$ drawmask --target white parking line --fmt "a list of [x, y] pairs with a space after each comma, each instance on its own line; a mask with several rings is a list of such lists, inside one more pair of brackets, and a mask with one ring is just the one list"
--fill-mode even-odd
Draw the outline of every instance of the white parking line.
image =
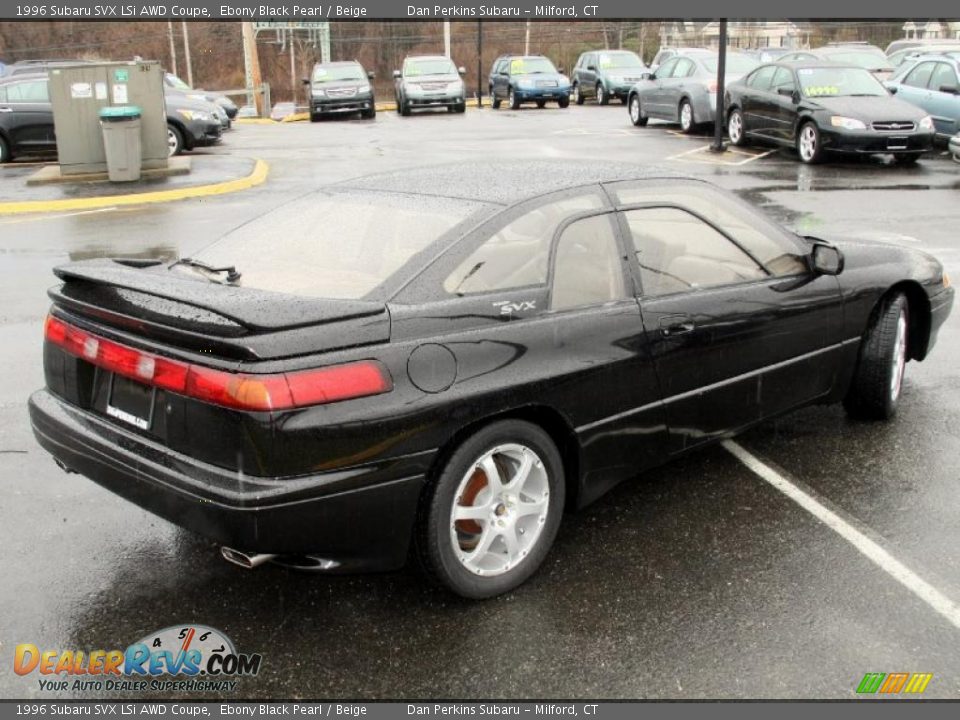
[[[695, 162], [718, 165], [741, 166], [778, 152], [778, 149], [772, 149], [756, 153], [748, 152], [740, 149], [729, 147], [721, 154], [711, 152], [698, 158], [693, 158], [689, 156], [710, 151], [711, 145], [703, 145], [668, 157], [665, 159], [687, 162]], [[728, 154], [744, 156], [744, 159], [733, 161], [725, 158]]]
[[722, 443], [724, 447], [754, 473], [795, 502], [854, 546], [858, 551], [924, 602], [956, 628], [960, 630], [960, 606], [920, 577], [834, 510], [829, 509], [808, 491], [803, 490], [734, 441], [727, 440]]

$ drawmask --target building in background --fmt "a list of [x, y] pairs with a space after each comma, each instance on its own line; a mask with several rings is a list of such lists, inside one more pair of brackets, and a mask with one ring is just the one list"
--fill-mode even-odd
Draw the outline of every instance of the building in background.
[[[763, 48], [767, 47], [804, 48], [809, 46], [811, 31], [808, 24], [788, 21], [731, 21], [728, 25], [728, 42], [731, 48]], [[677, 47], [690, 46], [716, 48], [719, 43], [719, 22], [662, 22], [660, 39], [661, 47]]]

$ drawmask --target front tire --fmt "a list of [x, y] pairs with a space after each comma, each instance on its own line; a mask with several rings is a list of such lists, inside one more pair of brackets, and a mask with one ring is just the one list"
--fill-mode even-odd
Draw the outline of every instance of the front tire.
[[735, 146], [742, 146], [746, 144], [745, 139], [744, 125], [743, 116], [741, 112], [738, 108], [734, 108], [729, 114], [727, 126], [727, 133], [731, 143]]
[[399, 105], [399, 109], [401, 116], [405, 117], [409, 117], [411, 113], [410, 106], [406, 100], [402, 100]]
[[182, 133], [176, 126], [168, 123], [167, 128], [168, 157], [172, 157], [181, 154], [184, 148], [184, 141]]
[[642, 127], [646, 126], [648, 122], [648, 118], [644, 116], [643, 117], [639, 95], [635, 94], [630, 96], [628, 103], [628, 110], [631, 121], [634, 126]]
[[696, 127], [696, 123], [691, 103], [686, 99], [681, 101], [679, 108], [679, 120], [682, 132], [686, 134], [692, 134]]
[[538, 100], [537, 99], [536, 104], [539, 109], [543, 109], [546, 105], [546, 101], [544, 100]]
[[375, 104], [371, 103], [371, 107], [367, 110], [361, 111], [361, 117], [364, 119], [375, 119], [377, 111], [376, 110]]
[[490, 95], [491, 99], [492, 107], [495, 110], [499, 109], [501, 105], [501, 98], [497, 97], [494, 91], [493, 86], [490, 89]]
[[596, 93], [597, 103], [600, 105], [608, 105], [610, 100], [609, 96], [604, 87], [602, 83], [597, 83], [596, 88]]
[[520, 107], [520, 101], [518, 97], [517, 97], [513, 88], [510, 88], [508, 95], [508, 102], [510, 109], [514, 110], [518, 110]]
[[565, 488], [563, 468], [559, 452], [549, 436], [538, 426], [520, 420], [506, 420], [493, 423], [473, 434], [452, 454], [424, 495], [418, 515], [415, 541], [417, 554], [430, 579], [464, 597], [474, 599], [489, 598], [512, 590], [527, 580], [543, 562], [555, 538], [563, 511]]
[[585, 98], [582, 93], [580, 88], [580, 84], [576, 83], [573, 87], [573, 92], [574, 100], [577, 105], [583, 105], [585, 101]]
[[797, 150], [800, 161], [806, 164], [816, 164], [821, 162], [823, 154], [819, 130], [813, 121], [808, 121], [801, 126], [797, 136]]
[[895, 415], [901, 393], [905, 367], [909, 352], [909, 308], [906, 296], [900, 292], [884, 299], [871, 317], [870, 323], [863, 337], [856, 370], [844, 402], [848, 414], [856, 418], [870, 420], [888, 420]]

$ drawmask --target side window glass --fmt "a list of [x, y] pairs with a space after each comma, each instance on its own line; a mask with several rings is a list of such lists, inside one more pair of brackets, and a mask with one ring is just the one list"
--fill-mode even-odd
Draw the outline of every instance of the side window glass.
[[624, 213], [629, 227], [641, 272], [642, 295], [649, 297], [756, 280], [766, 277], [764, 270], [726, 237], [694, 215], [678, 208], [663, 207], [630, 210]]
[[777, 93], [781, 88], [793, 91], [796, 87], [793, 75], [790, 71], [785, 68], [777, 68], [772, 81], [771, 92]]
[[678, 60], [674, 58], [671, 58], [664, 62], [656, 72], [657, 77], [661, 79], [671, 77]]
[[950, 87], [957, 87], [957, 77], [952, 67], [946, 63], [936, 63], [936, 67], [932, 74], [929, 86], [933, 91], [939, 91], [941, 87], [947, 86]]
[[565, 228], [558, 241], [555, 254], [551, 309], [558, 310], [601, 304], [626, 297], [623, 273], [613, 223], [613, 215], [609, 214], [580, 219]]
[[801, 246], [794, 236], [740, 199], [704, 183], [662, 184], [657, 187], [625, 185], [616, 189], [618, 204], [625, 205], [644, 203], [669, 203], [687, 208], [716, 227], [743, 248], [764, 267], [769, 274], [779, 277], [793, 276], [807, 273], [806, 255], [807, 249]]
[[46, 81], [33, 81], [12, 84], [7, 86], [7, 101], [12, 103], [21, 102], [25, 103], [30, 102], [44, 102], [48, 101], [47, 85]]
[[919, 65], [910, 72], [904, 80], [903, 84], [910, 86], [921, 88], [927, 88], [930, 79], [932, 74], [934, 63], [930, 62], [924, 62]]
[[693, 67], [693, 63], [689, 60], [685, 58], [681, 58], [674, 66], [671, 75], [672, 78], [682, 78], [687, 76]]
[[759, 69], [752, 75], [749, 84], [751, 88], [760, 91], [768, 91], [774, 74], [777, 69], [773, 66], [768, 66]]
[[449, 294], [464, 295], [547, 284], [551, 241], [558, 227], [569, 217], [577, 213], [602, 207], [602, 200], [596, 194], [586, 194], [546, 203], [527, 211], [504, 226], [494, 235], [475, 250], [447, 277], [443, 284], [444, 290]]

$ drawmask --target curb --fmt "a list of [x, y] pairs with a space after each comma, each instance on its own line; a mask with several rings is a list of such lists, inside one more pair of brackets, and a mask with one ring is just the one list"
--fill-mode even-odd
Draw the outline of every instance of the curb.
[[38, 201], [8, 202], [0, 202], [0, 216], [9, 215], [95, 209], [110, 207], [170, 202], [185, 199], [220, 195], [241, 191], [263, 183], [266, 179], [269, 172], [269, 166], [265, 161], [257, 159], [251, 173], [242, 178], [205, 185], [142, 193], [134, 193], [126, 195], [113, 195], [85, 198]]

